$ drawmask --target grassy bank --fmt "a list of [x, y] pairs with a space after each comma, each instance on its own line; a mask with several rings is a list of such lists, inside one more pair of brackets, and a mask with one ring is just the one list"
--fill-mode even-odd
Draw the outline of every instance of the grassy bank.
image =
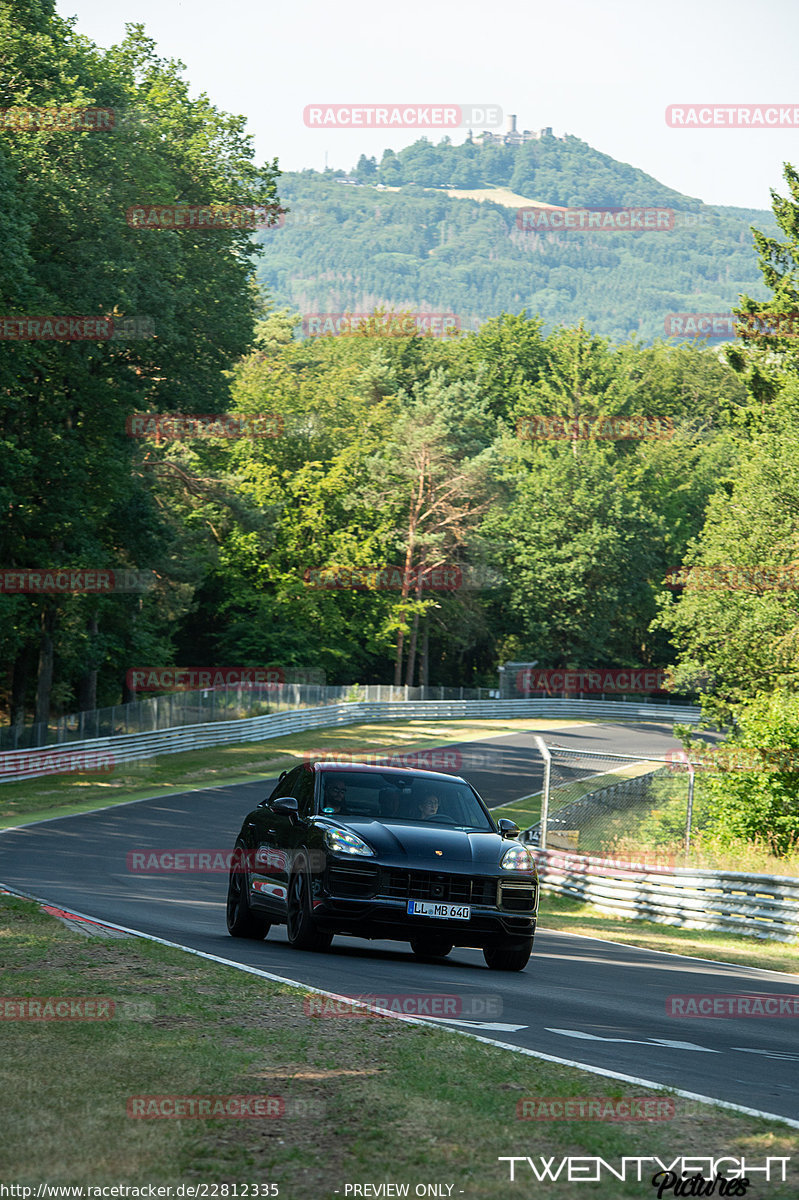
[[[3, 1100], [0, 1178], [20, 1184], [80, 1184], [277, 1183], [281, 1200], [325, 1200], [344, 1193], [345, 1185], [385, 1182], [453, 1184], [452, 1194], [478, 1200], [508, 1196], [507, 1165], [496, 1162], [501, 1155], [600, 1156], [617, 1164], [622, 1155], [656, 1155], [669, 1161], [680, 1155], [789, 1156], [796, 1147], [795, 1129], [676, 1098], [665, 1119], [636, 1121], [578, 1120], [521, 1121], [516, 1114], [519, 1099], [643, 1096], [646, 1089], [503, 1051], [443, 1030], [378, 1019], [321, 1019], [305, 1015], [302, 992], [175, 951], [138, 940], [90, 941], [23, 901], [0, 895], [1, 989], [5, 997], [90, 997], [132, 1001], [121, 1017], [103, 1021], [4, 1021], [0, 1072]], [[126, 1115], [132, 1097], [245, 1094], [281, 1097], [284, 1116], [252, 1119], [137, 1119]], [[586, 1195], [612, 1198], [641, 1195], [649, 1183], [609, 1181], [586, 1186]], [[546, 1183], [547, 1200], [564, 1200], [574, 1194], [574, 1183]], [[796, 1193], [791, 1183], [767, 1185], [768, 1200], [785, 1200]], [[431, 967], [431, 992], [442, 992], [440, 972]], [[519, 1194], [530, 1195], [532, 1185], [525, 1181]]]

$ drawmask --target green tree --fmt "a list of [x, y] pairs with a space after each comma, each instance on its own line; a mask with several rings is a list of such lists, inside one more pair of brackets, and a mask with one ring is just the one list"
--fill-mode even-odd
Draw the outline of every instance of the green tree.
[[664, 593], [658, 624], [668, 631], [678, 648], [676, 679], [704, 679], [708, 709], [729, 720], [735, 706], [773, 688], [792, 688], [799, 680], [796, 663], [799, 650], [799, 614], [796, 597], [799, 578], [799, 410], [782, 405], [778, 419], [783, 428], [761, 432], [740, 456], [736, 469], [719, 480], [720, 485], [709, 502], [705, 525], [689, 548], [683, 565], [699, 568], [677, 595]]
[[[721, 757], [718, 771], [698, 771], [698, 784], [701, 795], [709, 798], [706, 831], [721, 844], [732, 847], [741, 842], [759, 842], [773, 854], [782, 855], [795, 851], [799, 838], [799, 699], [793, 691], [786, 692], [778, 688], [763, 694], [738, 708], [736, 734], [724, 748], [731, 766], [725, 768]], [[703, 742], [697, 749], [707, 749]], [[751, 759], [752, 768], [745, 769]]]
[[482, 530], [495, 544], [496, 563], [509, 582], [508, 610], [513, 622], [507, 628], [527, 656], [545, 666], [650, 665], [653, 661], [647, 628], [655, 613], [655, 594], [662, 553], [663, 525], [658, 513], [649, 510], [608, 447], [586, 442], [578, 458], [557, 444], [540, 447], [520, 445], [508, 435], [506, 443], [508, 482], [514, 488], [511, 502], [494, 510]]
[[[425, 383], [417, 384], [410, 394], [399, 391], [396, 431], [374, 462], [374, 476], [382, 482], [375, 502], [389, 504], [394, 513], [395, 529], [402, 553], [402, 586], [395, 612], [396, 633], [395, 684], [402, 682], [406, 635], [410, 635], [406, 666], [406, 683], [413, 683], [417, 651], [420, 618], [437, 603], [433, 598], [423, 596], [425, 574], [466, 559], [481, 517], [491, 501], [494, 460], [492, 445], [496, 427], [476, 385], [449, 381], [441, 368]], [[412, 614], [410, 630], [406, 618]]]
[[[799, 616], [796, 600], [799, 557], [799, 366], [794, 339], [762, 335], [754, 326], [725, 356], [746, 387], [746, 394], [731, 393], [724, 410], [731, 429], [737, 433], [737, 469], [723, 473], [708, 507], [706, 523], [686, 554], [685, 566], [695, 568], [679, 598], [664, 598], [657, 625], [669, 632], [677, 647], [676, 679], [702, 679], [707, 711], [727, 720], [756, 696], [796, 687]], [[742, 296], [740, 314], [795, 312], [799, 295], [799, 177], [791, 166], [784, 168], [792, 199], [782, 198], [772, 191], [774, 215], [787, 240], [782, 241], [754, 230], [763, 278], [773, 296], [765, 303]]]
[[231, 228], [204, 232], [132, 229], [125, 221], [126, 208], [145, 202], [266, 204], [275, 200], [275, 165], [256, 168], [241, 119], [216, 112], [205, 97], [191, 101], [179, 64], [158, 60], [153, 43], [135, 26], [120, 46], [102, 53], [56, 14], [48, 0], [24, 0], [13, 6], [0, 2], [0, 52], [6, 66], [0, 96], [2, 108], [97, 106], [142, 119], [123, 121], [115, 132], [6, 128], [0, 136], [0, 182], [8, 201], [9, 259], [19, 266], [17, 282], [2, 297], [17, 313], [150, 318], [153, 338], [57, 343], [5, 343], [2, 371], [5, 395], [0, 421], [0, 476], [5, 482], [0, 562], [11, 567], [144, 567], [161, 577], [152, 597], [116, 596], [102, 602], [81, 597], [0, 597], [1, 626], [15, 624], [2, 649], [10, 655], [14, 713], [17, 717], [36, 677], [36, 719], [46, 722], [52, 695], [60, 702], [95, 695], [97, 669], [109, 671], [115, 688], [140, 643], [147, 613], [164, 629], [191, 596], [170, 586], [165, 566], [178, 559], [132, 439], [126, 435], [125, 420], [135, 409], [217, 411], [229, 393], [224, 373], [251, 343], [253, 321], [252, 258], [257, 249], [246, 231]]

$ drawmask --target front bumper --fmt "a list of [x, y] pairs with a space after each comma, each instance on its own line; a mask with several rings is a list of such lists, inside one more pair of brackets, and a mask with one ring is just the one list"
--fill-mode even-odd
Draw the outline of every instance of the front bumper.
[[[469, 874], [416, 869], [333, 858], [322, 874], [313, 881], [312, 898], [315, 922], [322, 928], [359, 937], [407, 940], [422, 934], [442, 937], [456, 945], [484, 948], [500, 941], [521, 941], [534, 937], [538, 900], [538, 880], [526, 875]], [[468, 920], [436, 918], [408, 915], [408, 900], [420, 900], [470, 906], [471, 912]]]

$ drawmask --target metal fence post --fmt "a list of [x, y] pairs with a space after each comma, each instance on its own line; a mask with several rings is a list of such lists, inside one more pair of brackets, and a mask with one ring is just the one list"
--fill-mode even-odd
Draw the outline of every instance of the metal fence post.
[[686, 817], [685, 850], [686, 858], [689, 852], [692, 824], [692, 818], [694, 794], [694, 769], [689, 759], [687, 766], [689, 772], [688, 795]]
[[551, 768], [551, 754], [544, 742], [543, 738], [537, 735], [533, 739], [544, 760], [544, 783], [542, 793], [539, 846], [542, 850], [546, 849], [548, 813], [550, 794]]

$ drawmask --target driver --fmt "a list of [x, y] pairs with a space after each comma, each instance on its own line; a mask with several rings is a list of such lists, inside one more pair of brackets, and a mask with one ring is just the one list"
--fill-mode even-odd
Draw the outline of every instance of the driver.
[[425, 819], [433, 818], [438, 812], [439, 804], [439, 797], [434, 793], [427, 793], [420, 802], [418, 816]]

